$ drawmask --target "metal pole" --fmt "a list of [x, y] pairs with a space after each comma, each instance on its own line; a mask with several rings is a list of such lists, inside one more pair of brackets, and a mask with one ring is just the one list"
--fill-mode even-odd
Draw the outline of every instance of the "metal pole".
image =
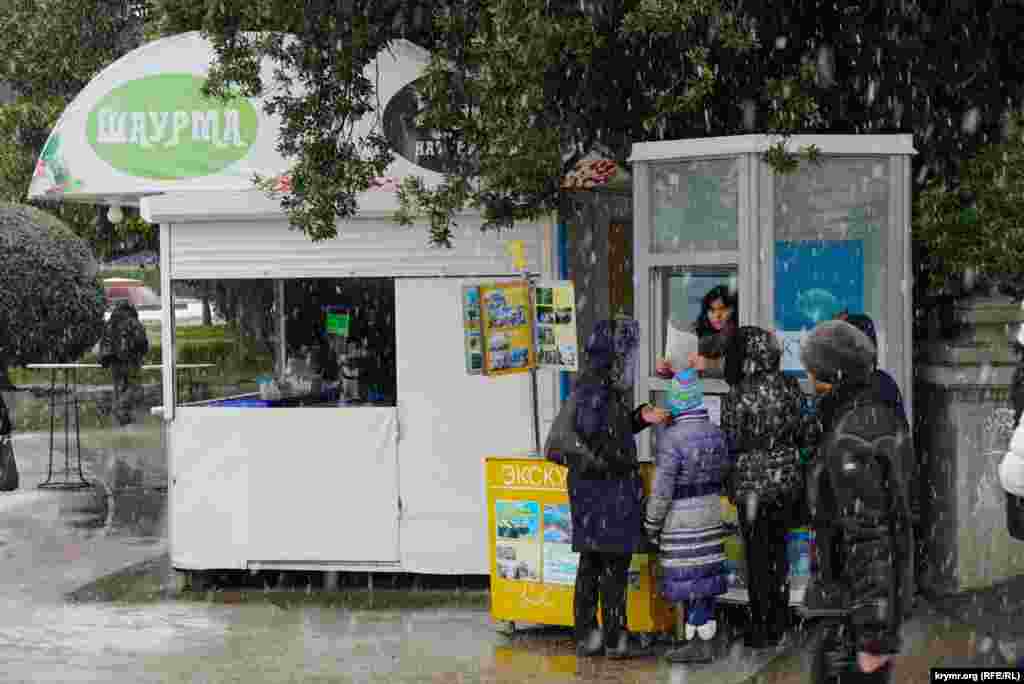
[[56, 369], [51, 369], [50, 406], [49, 464], [47, 482], [51, 481], [53, 474], [54, 435], [55, 430], [56, 388]]
[[65, 482], [67, 482], [70, 476], [70, 410], [71, 408], [69, 398], [69, 369], [64, 368], [64, 421], [65, 443]]
[[86, 480], [82, 469], [81, 450], [80, 427], [80, 406], [79, 397], [77, 393], [78, 384], [77, 375], [77, 369], [73, 369], [73, 379], [75, 394], [74, 398], [75, 406], [75, 419], [76, 445], [78, 472], [80, 480], [79, 484], [84, 485], [88, 484]]
[[285, 310], [285, 283], [283, 279], [277, 279], [275, 283], [275, 305], [278, 315], [278, 351], [277, 378], [284, 376], [285, 366], [285, 359], [287, 352], [286, 335], [286, 322], [287, 318]]
[[530, 369], [531, 389], [532, 420], [534, 447], [533, 455], [536, 457], [541, 457], [540, 431], [539, 418], [539, 396], [537, 378], [537, 368]]
[[[530, 380], [530, 396], [532, 419], [533, 441], [534, 446], [532, 456], [541, 457], [539, 409], [539, 393], [537, 379], [537, 368], [535, 366], [529, 370]], [[535, 321], [536, 315], [532, 308], [534, 279], [527, 272], [523, 272], [523, 278], [527, 286], [528, 297], [531, 304], [528, 308], [530, 317], [531, 343], [535, 345], [536, 338]], [[536, 348], [534, 362], [536, 362]]]

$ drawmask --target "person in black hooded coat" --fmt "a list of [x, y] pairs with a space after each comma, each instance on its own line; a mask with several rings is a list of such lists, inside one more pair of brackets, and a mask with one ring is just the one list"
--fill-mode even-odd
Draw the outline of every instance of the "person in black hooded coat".
[[788, 565], [786, 535], [798, 517], [805, 487], [799, 449], [814, 445], [818, 437], [817, 422], [807, 417], [802, 410], [803, 394], [798, 381], [781, 371], [782, 349], [773, 333], [755, 326], [742, 326], [733, 336], [725, 358], [725, 373], [730, 389], [722, 404], [721, 426], [737, 456], [728, 494], [736, 504], [745, 551], [752, 623], [745, 638], [748, 647], [759, 648], [775, 645], [780, 641], [788, 625], [789, 607]]
[[[587, 368], [578, 377], [573, 395], [563, 406], [545, 442], [545, 458], [568, 467], [567, 485], [571, 509], [572, 549], [580, 554], [574, 594], [574, 612], [578, 654], [590, 656], [604, 652], [611, 657], [631, 656], [626, 625], [626, 596], [628, 572], [632, 554], [645, 548], [643, 493], [634, 435], [652, 424], [668, 422], [670, 413], [646, 404], [630, 411], [639, 340], [639, 325], [634, 320], [618, 319], [598, 322], [585, 347]], [[604, 632], [598, 627], [597, 611], [600, 596]]]
[[817, 410], [824, 432], [807, 484], [808, 500], [818, 537], [819, 572], [806, 591], [804, 606], [809, 611], [848, 610], [853, 628], [852, 640], [862, 681], [887, 681], [891, 656], [900, 651], [900, 629], [904, 615], [911, 609], [913, 579], [911, 563], [913, 544], [906, 472], [914, 456], [906, 424], [881, 388], [874, 372], [876, 350], [867, 335], [845, 321], [830, 321], [819, 324], [801, 344], [801, 359], [821, 399]]

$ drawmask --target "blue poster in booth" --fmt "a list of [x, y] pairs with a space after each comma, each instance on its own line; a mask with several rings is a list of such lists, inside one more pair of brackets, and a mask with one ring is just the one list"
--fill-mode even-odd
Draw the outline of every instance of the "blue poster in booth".
[[864, 311], [864, 246], [862, 240], [829, 241], [776, 241], [775, 246], [775, 318], [777, 331], [783, 347], [783, 370], [803, 374], [803, 369], [799, 359], [799, 346], [801, 335], [812, 329], [817, 323], [834, 318], [840, 311], [860, 312]]

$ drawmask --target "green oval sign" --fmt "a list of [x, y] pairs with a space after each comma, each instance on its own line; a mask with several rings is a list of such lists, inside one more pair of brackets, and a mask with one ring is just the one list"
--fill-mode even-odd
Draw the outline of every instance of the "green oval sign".
[[98, 156], [115, 168], [132, 176], [156, 179], [182, 179], [214, 174], [246, 156], [256, 140], [258, 129], [257, 111], [247, 99], [240, 98], [224, 101], [204, 97], [200, 91], [206, 79], [190, 74], [161, 74], [130, 81], [111, 91], [90, 111], [87, 122], [87, 140]]

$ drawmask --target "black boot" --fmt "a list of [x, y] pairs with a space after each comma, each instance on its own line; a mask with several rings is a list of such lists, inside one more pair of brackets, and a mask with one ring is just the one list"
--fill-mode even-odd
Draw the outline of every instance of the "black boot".
[[849, 599], [849, 590], [839, 582], [822, 580], [814, 577], [808, 585], [805, 593], [801, 612], [808, 617], [832, 617], [845, 615], [848, 611]]
[[744, 632], [743, 644], [748, 648], [757, 649], [761, 649], [766, 647], [766, 630], [765, 626], [759, 623], [751, 623]]
[[685, 664], [694, 663], [710, 663], [714, 658], [714, 645], [713, 640], [707, 640], [703, 639], [698, 636], [694, 636], [694, 638], [689, 640], [685, 644], [666, 653], [665, 657], [668, 662]]
[[653, 649], [649, 647], [639, 646], [631, 646], [629, 637], [629, 633], [625, 630], [620, 630], [613, 646], [611, 643], [606, 650], [606, 654], [609, 658], [616, 659], [624, 659], [641, 657], [645, 657], [653, 654]]
[[595, 628], [590, 631], [583, 640], [577, 642], [576, 650], [577, 656], [592, 657], [601, 655], [604, 651], [603, 634], [600, 629]]

